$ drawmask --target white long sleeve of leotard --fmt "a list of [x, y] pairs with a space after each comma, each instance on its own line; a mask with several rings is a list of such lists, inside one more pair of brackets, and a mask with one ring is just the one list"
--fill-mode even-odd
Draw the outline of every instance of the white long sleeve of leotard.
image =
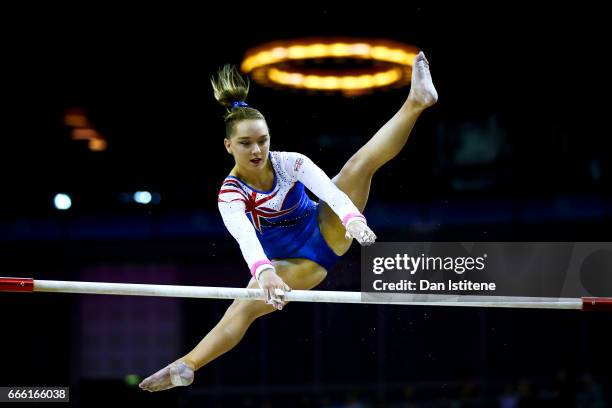
[[354, 218], [359, 218], [365, 222], [365, 218], [359, 211], [349, 197], [336, 186], [323, 170], [318, 167], [311, 159], [301, 153], [285, 152], [284, 163], [285, 170], [294, 176], [296, 181], [299, 181], [319, 198], [327, 203], [334, 212], [341, 219], [343, 224], [345, 225]]
[[239, 193], [226, 193], [223, 200], [218, 199], [218, 207], [225, 225], [228, 230], [238, 243], [243, 256], [253, 276], [258, 279], [260, 273], [265, 269], [270, 268], [274, 269], [272, 262], [267, 257], [252, 225], [245, 212], [246, 206]]

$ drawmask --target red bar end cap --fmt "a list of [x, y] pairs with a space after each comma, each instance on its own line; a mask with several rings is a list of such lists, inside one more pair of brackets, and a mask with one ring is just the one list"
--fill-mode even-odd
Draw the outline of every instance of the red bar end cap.
[[4, 277], [0, 277], [0, 291], [9, 292], [33, 292], [34, 280], [30, 278], [20, 278]]
[[582, 311], [612, 311], [612, 298], [588, 297], [582, 297]]

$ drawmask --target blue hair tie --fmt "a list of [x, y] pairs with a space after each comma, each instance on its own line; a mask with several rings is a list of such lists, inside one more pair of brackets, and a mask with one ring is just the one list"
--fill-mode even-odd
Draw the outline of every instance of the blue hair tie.
[[233, 109], [237, 107], [249, 107], [249, 106], [246, 102], [242, 101], [236, 101], [231, 103], [231, 108], [229, 109]]

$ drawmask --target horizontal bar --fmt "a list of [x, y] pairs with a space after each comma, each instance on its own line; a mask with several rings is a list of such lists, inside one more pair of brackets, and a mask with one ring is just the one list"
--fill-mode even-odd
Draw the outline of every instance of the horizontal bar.
[[[456, 307], [487, 307], [510, 308], [548, 309], [601, 310], [612, 311], [612, 298], [548, 298], [526, 297], [430, 295], [418, 294], [392, 294], [333, 291], [294, 290], [286, 294], [287, 301], [302, 302], [409, 305]], [[95, 282], [36, 280], [28, 278], [8, 278], [0, 277], [0, 291], [19, 292], [39, 292], [147, 296], [193, 298], [264, 300], [262, 289], [163, 285]]]

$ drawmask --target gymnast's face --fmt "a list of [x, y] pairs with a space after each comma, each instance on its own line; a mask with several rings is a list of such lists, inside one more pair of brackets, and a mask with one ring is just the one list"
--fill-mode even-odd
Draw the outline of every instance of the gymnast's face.
[[235, 160], [239, 167], [249, 171], [260, 171], [266, 168], [270, 143], [269, 131], [265, 120], [261, 119], [250, 119], [243, 120], [235, 124], [233, 131], [229, 138], [224, 138], [224, 143], [227, 151], [234, 156]]

